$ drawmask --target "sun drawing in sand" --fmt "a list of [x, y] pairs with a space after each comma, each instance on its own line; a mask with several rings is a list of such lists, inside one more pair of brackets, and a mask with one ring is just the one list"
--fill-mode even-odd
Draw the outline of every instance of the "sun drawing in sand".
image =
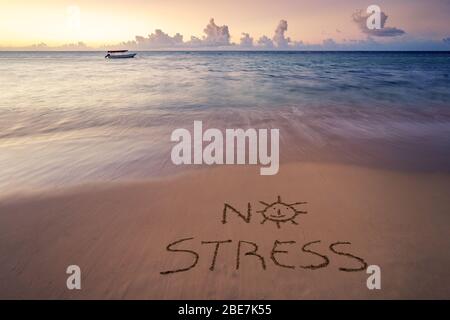
[[268, 220], [275, 223], [279, 229], [281, 223], [291, 222], [291, 223], [296, 225], [298, 224], [295, 220], [296, 217], [301, 214], [307, 214], [307, 211], [300, 211], [295, 208], [296, 205], [300, 205], [307, 204], [307, 202], [298, 202], [289, 204], [282, 202], [281, 198], [279, 195], [276, 202], [269, 204], [262, 201], [259, 202], [267, 207], [263, 210], [257, 211], [258, 213], [262, 213], [264, 220], [260, 223], [263, 224]]

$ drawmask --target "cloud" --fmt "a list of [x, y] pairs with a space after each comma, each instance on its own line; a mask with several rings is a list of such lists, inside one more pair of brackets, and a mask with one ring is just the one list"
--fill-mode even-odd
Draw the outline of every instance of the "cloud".
[[216, 25], [213, 18], [211, 18], [209, 23], [205, 29], [204, 30], [204, 34], [205, 32], [206, 36], [204, 40], [208, 45], [217, 46], [225, 46], [230, 44], [230, 35], [229, 31], [228, 26], [225, 25], [221, 26]]
[[374, 31], [366, 29], [366, 17], [361, 11], [354, 14], [354, 20], [367, 35], [365, 40], [344, 40], [338, 42], [331, 37], [325, 39], [322, 43], [312, 44], [299, 41], [294, 41], [287, 37], [288, 24], [286, 20], [281, 20], [278, 24], [271, 39], [263, 34], [257, 41], [248, 33], [242, 33], [238, 44], [231, 43], [229, 29], [227, 25], [218, 26], [212, 18], [204, 29], [204, 35], [200, 37], [192, 36], [187, 42], [179, 32], [172, 36], [158, 29], [146, 37], [136, 36], [134, 40], [111, 45], [105, 45], [98, 47], [90, 47], [83, 42], [65, 44], [58, 46], [48, 46], [45, 42], [23, 47], [0, 47], [1, 50], [48, 51], [77, 51], [122, 49], [137, 50], [150, 50], [154, 49], [175, 50], [205, 50], [300, 50], [315, 51], [332, 50], [391, 51], [395, 50], [402, 51], [447, 51], [450, 44], [450, 36], [443, 39], [429, 39], [406, 36], [394, 41], [376, 41], [381, 38], [405, 32], [396, 28], [385, 28], [387, 17], [383, 12], [381, 21], [384, 29]]
[[416, 39], [412, 38], [399, 41], [391, 41], [387, 42], [385, 41], [379, 42], [370, 36], [363, 40], [345, 40], [342, 42], [337, 42], [331, 38], [325, 40], [320, 44], [304, 44], [296, 47], [296, 50], [317, 51], [337, 51], [335, 50], [344, 51], [444, 51], [448, 50], [448, 46], [443, 41], [439, 40], [440, 41], [425, 39]]
[[35, 44], [33, 44], [28, 46], [16, 47], [0, 47], [0, 50], [13, 51], [17, 50], [26, 51], [85, 51], [94, 50], [95, 48], [87, 46], [84, 42], [71, 43], [55, 46], [50, 46], [43, 42]]
[[63, 46], [56, 47], [57, 50], [77, 51], [82, 51], [91, 49], [85, 44], [86, 43], [79, 41], [81, 42], [76, 43], [72, 43], [61, 45]]
[[274, 44], [272, 40], [266, 36], [264, 35], [265, 36], [260, 37], [257, 43], [258, 45], [259, 46], [266, 49], [272, 49], [274, 48]]
[[201, 39], [195, 36], [191, 36], [191, 38], [189, 42], [187, 42], [188, 46], [195, 47], [201, 47], [203, 43]]
[[328, 49], [331, 48], [337, 48], [338, 46], [338, 45], [334, 39], [330, 38], [328, 39], [323, 40], [322, 44], [323, 46], [324, 47]]
[[209, 22], [203, 31], [205, 35], [201, 38], [192, 35], [190, 41], [184, 42], [184, 46], [188, 48], [201, 48], [220, 47], [224, 47], [231, 46], [230, 39], [231, 38], [228, 26], [226, 25], [221, 26], [217, 26], [213, 18], [211, 18]]
[[278, 24], [275, 30], [274, 35], [272, 39], [264, 35], [259, 38], [257, 42], [258, 46], [265, 49], [276, 49], [274, 48], [283, 49], [287, 49], [290, 47], [291, 39], [285, 36], [285, 34], [288, 28], [288, 24], [286, 20], [281, 20]]
[[136, 36], [134, 41], [125, 42], [118, 46], [128, 46], [137, 49], [146, 50], [144, 49], [165, 48], [174, 47], [178, 47], [183, 45], [183, 36], [178, 33], [173, 36], [171, 36], [159, 29], [157, 29], [151, 34], [147, 36], [149, 37]]
[[244, 48], [249, 48], [253, 47], [253, 43], [254, 39], [247, 33], [242, 33], [242, 37], [240, 39], [240, 43], [239, 45]]
[[174, 34], [176, 35], [171, 36], [159, 29], [157, 29], [147, 37], [135, 36], [135, 40], [108, 47], [115, 49], [122, 48], [142, 50], [153, 49], [179, 49], [219, 47], [224, 47], [232, 45], [230, 41], [231, 36], [227, 25], [220, 26], [216, 25], [214, 19], [211, 19], [204, 30], [205, 35], [201, 38], [192, 35], [189, 41], [184, 41], [183, 36], [179, 33]]
[[231, 36], [230, 35], [228, 26], [225, 25], [221, 26], [216, 25], [214, 18], [211, 18], [208, 25], [204, 29], [205, 36], [201, 39], [194, 37], [191, 38], [191, 44], [199, 45], [207, 47], [211, 47], [230, 46], [230, 40]]
[[44, 50], [49, 48], [47, 44], [42, 42], [40, 43], [31, 45], [29, 48], [32, 49], [40, 50]]
[[370, 15], [365, 13], [364, 14], [362, 10], [358, 10], [360, 11], [355, 12], [352, 16], [353, 21], [357, 24], [360, 30], [364, 33], [370, 36], [383, 37], [392, 37], [404, 35], [406, 31], [393, 27], [385, 27], [386, 22], [389, 17], [383, 12], [381, 12], [381, 29], [371, 29], [367, 28], [367, 20]]
[[273, 43], [279, 48], [286, 48], [288, 47], [291, 40], [290, 39], [285, 37], [285, 32], [286, 32], [288, 28], [288, 24], [286, 20], [281, 20], [278, 25], [275, 31], [275, 33], [273, 39]]

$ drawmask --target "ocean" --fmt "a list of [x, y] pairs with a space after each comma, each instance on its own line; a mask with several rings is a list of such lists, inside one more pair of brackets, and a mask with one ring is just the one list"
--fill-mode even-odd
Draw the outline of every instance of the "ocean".
[[177, 128], [192, 128], [194, 120], [201, 120], [211, 128], [280, 128], [282, 163], [293, 161], [340, 162], [398, 170], [450, 171], [450, 53], [400, 52], [139, 52], [135, 59], [107, 60], [102, 52], [0, 52], [0, 192], [13, 192], [24, 189], [57, 188], [93, 182], [143, 179], [162, 176], [179, 171], [170, 162], [170, 133]]

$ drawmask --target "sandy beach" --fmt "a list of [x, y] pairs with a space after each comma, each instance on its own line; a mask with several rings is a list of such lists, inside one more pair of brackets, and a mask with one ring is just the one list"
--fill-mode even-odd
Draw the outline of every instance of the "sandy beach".
[[[0, 300], [13, 300], [14, 312], [29, 309], [36, 315], [41, 304], [19, 309], [15, 300], [163, 300], [146, 306], [145, 313], [190, 318], [249, 315], [279, 316], [283, 311], [299, 318], [309, 306], [316, 313], [363, 315], [374, 311], [387, 314], [379, 303], [374, 309], [363, 303], [362, 312], [348, 304], [323, 308], [315, 300], [410, 300], [409, 304], [399, 303], [399, 313], [428, 314], [438, 308], [415, 300], [450, 300], [450, 0], [365, 2], [357, 0], [339, 1], [185, 1], [42, 1], [19, 0], [1, 2], [0, 21]], [[270, 300], [290, 300], [280, 308]], [[293, 300], [314, 300], [305, 304]]]
[[[450, 298], [450, 239], [448, 235], [450, 200], [450, 178], [449, 174], [400, 172], [346, 165], [319, 163], [291, 163], [282, 165], [277, 176], [259, 176], [257, 167], [241, 166], [200, 169], [173, 177], [143, 182], [94, 184], [25, 196], [12, 196], [0, 201], [0, 298], [17, 299], [85, 298], [90, 299], [305, 299], [418, 298]], [[263, 216], [260, 211], [277, 201], [279, 195], [285, 204], [308, 202], [295, 207], [308, 213], [295, 216], [295, 223], [281, 223], [280, 228], [270, 220], [262, 224]], [[335, 251], [356, 256], [369, 265], [378, 265], [381, 269], [382, 290], [368, 290], [366, 280], [369, 275], [364, 271], [347, 272], [339, 269], [358, 269], [363, 265], [360, 261], [347, 255], [334, 253], [330, 248], [333, 243]], [[66, 288], [66, 268], [70, 265], [79, 265], [82, 275], [82, 289], [71, 291]], [[225, 203], [245, 216], [250, 203], [251, 215], [248, 223], [232, 210], [227, 211], [225, 225], [223, 221]], [[221, 243], [212, 268], [215, 245], [212, 241], [229, 241]], [[172, 249], [192, 251], [188, 252], [167, 251], [167, 246], [183, 239], [189, 239], [174, 245]], [[184, 272], [166, 273], [193, 266], [196, 255], [198, 260], [195, 266]], [[319, 254], [305, 252], [301, 247], [312, 242], [307, 248]], [[256, 248], [259, 257], [247, 253]], [[323, 265], [328, 260], [327, 265], [314, 269], [305, 267]]]
[[[430, 299], [450, 299], [450, 130], [449, 91], [450, 57], [448, 53], [380, 52], [238, 52], [217, 51], [139, 52], [135, 59], [104, 60], [104, 55], [94, 52], [0, 52], [0, 72], [6, 79], [0, 100], [0, 299]], [[81, 268], [81, 290], [69, 290], [67, 284], [77, 267]], [[381, 289], [369, 290], [367, 281], [379, 266]], [[235, 143], [226, 134], [246, 131], [248, 143]]]

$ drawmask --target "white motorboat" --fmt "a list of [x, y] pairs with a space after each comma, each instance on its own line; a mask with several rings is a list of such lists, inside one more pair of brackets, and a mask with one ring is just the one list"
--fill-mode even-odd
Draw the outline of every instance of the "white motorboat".
[[119, 59], [134, 58], [136, 55], [136, 53], [128, 53], [128, 50], [110, 50], [112, 51], [108, 51], [106, 56], [104, 57], [107, 59]]

